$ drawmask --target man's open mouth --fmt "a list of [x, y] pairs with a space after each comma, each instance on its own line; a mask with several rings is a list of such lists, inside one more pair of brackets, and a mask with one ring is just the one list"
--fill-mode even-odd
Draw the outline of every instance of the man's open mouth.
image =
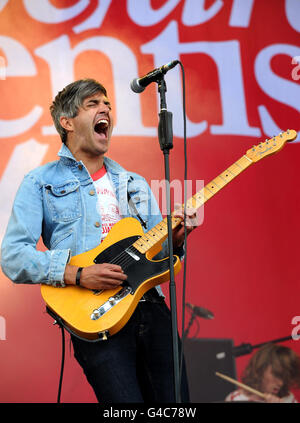
[[108, 125], [109, 127], [108, 120], [106, 119], [99, 119], [96, 123], [94, 127], [95, 132], [99, 134], [100, 135], [105, 135], [103, 136], [107, 137], [108, 131]]

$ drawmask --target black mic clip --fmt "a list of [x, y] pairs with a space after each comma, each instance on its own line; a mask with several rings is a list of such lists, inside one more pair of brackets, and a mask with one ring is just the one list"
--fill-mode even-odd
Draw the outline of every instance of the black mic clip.
[[202, 307], [196, 306], [192, 304], [188, 303], [186, 303], [186, 306], [192, 311], [192, 315], [195, 315], [202, 318], [207, 319], [213, 319], [214, 317], [214, 313], [209, 310]]
[[252, 345], [248, 343], [243, 343], [240, 345], [232, 348], [232, 354], [236, 357], [251, 353], [253, 349]]

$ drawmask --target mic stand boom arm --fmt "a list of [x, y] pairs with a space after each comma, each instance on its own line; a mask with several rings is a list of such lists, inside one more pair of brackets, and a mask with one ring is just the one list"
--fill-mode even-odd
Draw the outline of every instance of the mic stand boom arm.
[[259, 348], [266, 344], [270, 343], [274, 343], [286, 341], [292, 339], [292, 336], [288, 336], [286, 337], [280, 338], [264, 342], [259, 344], [253, 345], [252, 345], [249, 343], [242, 343], [240, 346], [234, 347], [233, 348], [234, 355], [237, 357], [243, 355], [251, 353], [253, 350], [254, 349]]
[[160, 95], [160, 107], [158, 131], [158, 136], [161, 150], [163, 151], [164, 157], [166, 188], [167, 219], [168, 237], [168, 248], [169, 258], [170, 280], [169, 287], [172, 330], [173, 354], [174, 378], [175, 399], [176, 403], [181, 402], [180, 395], [179, 355], [178, 342], [177, 318], [176, 295], [176, 291], [174, 271], [173, 254], [172, 226], [170, 192], [170, 177], [169, 156], [169, 152], [173, 147], [172, 112], [167, 111], [166, 98], [165, 94], [167, 90], [165, 81], [162, 74], [158, 79], [158, 91]]

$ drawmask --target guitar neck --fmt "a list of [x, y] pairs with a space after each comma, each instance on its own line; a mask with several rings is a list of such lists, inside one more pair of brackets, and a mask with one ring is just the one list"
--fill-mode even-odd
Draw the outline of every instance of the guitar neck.
[[[227, 169], [205, 186], [189, 199], [187, 201], [186, 207], [188, 208], [199, 209], [208, 200], [223, 188], [237, 176], [251, 165], [254, 162], [245, 155], [244, 155]], [[137, 250], [144, 254], [148, 252], [152, 248], [159, 243], [160, 245], [167, 237], [168, 232], [167, 223], [167, 218], [164, 218], [161, 222], [154, 227], [137, 240], [133, 245]], [[174, 217], [172, 214], [171, 218], [172, 222], [172, 229], [176, 228], [182, 221], [182, 218]]]
[[227, 169], [219, 175], [194, 195], [187, 201], [187, 208], [192, 208], [197, 209], [201, 207], [205, 202], [211, 198], [223, 188], [237, 176], [246, 169], [254, 162], [245, 155], [244, 155]]

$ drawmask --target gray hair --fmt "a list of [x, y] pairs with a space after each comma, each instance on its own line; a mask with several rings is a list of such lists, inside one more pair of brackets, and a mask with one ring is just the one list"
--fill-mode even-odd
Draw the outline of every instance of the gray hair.
[[73, 118], [77, 116], [79, 109], [82, 105], [84, 100], [89, 97], [92, 96], [100, 91], [106, 96], [107, 96], [106, 90], [102, 84], [93, 79], [82, 79], [71, 83], [58, 93], [50, 107], [50, 112], [56, 129], [60, 136], [63, 143], [66, 143], [67, 139], [67, 131], [61, 126], [60, 121], [61, 116], [65, 116], [69, 118]]

